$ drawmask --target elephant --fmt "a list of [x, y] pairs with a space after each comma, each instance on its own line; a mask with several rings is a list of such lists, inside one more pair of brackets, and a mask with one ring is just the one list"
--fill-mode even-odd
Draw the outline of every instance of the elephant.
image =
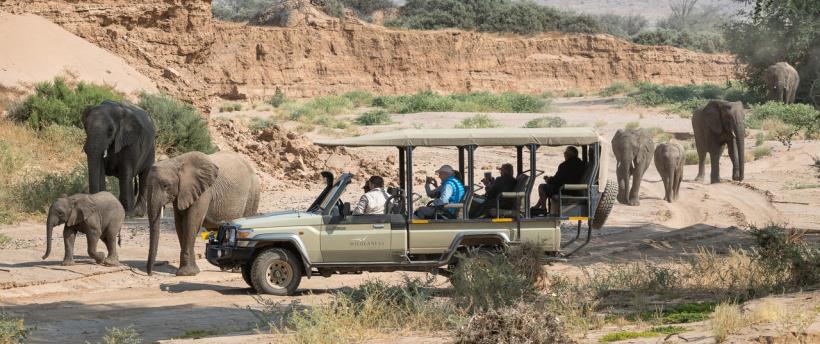
[[176, 157], [156, 162], [151, 168], [147, 181], [147, 201], [150, 232], [150, 244], [147, 265], [147, 273], [151, 275], [156, 256], [159, 239], [161, 209], [168, 203], [173, 203], [175, 226], [180, 245], [180, 265], [176, 272], [176, 276], [191, 276], [200, 273], [195, 261], [194, 246], [197, 232], [202, 226], [209, 230], [217, 229], [221, 222], [256, 214], [260, 197], [260, 182], [253, 166], [246, 158], [234, 152], [219, 152], [209, 155], [199, 152], [188, 152]]
[[657, 170], [663, 181], [665, 192], [665, 200], [670, 203], [675, 202], [678, 198], [680, 186], [682, 178], [684, 163], [684, 149], [680, 144], [673, 142], [668, 143], [662, 143], [657, 146], [654, 152], [654, 163]]
[[[61, 197], [55, 200], [48, 211], [47, 222], [47, 246], [46, 251], [42, 259], [47, 259], [51, 252], [52, 233], [55, 226], [65, 223], [63, 233], [65, 249], [65, 253], [62, 265], [74, 265], [73, 252], [76, 233], [80, 232], [86, 235], [89, 256], [94, 259], [96, 263], [108, 266], [115, 266], [119, 265], [117, 249], [118, 239], [125, 216], [125, 211], [119, 201], [113, 194], [104, 191], [93, 194], [78, 194]], [[97, 243], [101, 238], [108, 250], [108, 256], [96, 251]]]
[[767, 88], [767, 100], [772, 101], [779, 101], [788, 104], [794, 103], [796, 94], [800, 80], [798, 72], [791, 65], [786, 62], [779, 62], [767, 68], [762, 75]]
[[[644, 129], [639, 128], [635, 129], [619, 129], [615, 134], [611, 142], [614, 154], [617, 161], [617, 166], [618, 192], [617, 199], [620, 203], [635, 206], [639, 205], [639, 191], [642, 178], [652, 161], [652, 153], [654, 149], [654, 143], [649, 132]], [[630, 187], [630, 176], [633, 180]]]
[[702, 109], [694, 111], [691, 119], [695, 138], [695, 144], [698, 156], [698, 174], [695, 180], [700, 181], [704, 180], [705, 169], [704, 165], [706, 154], [710, 153], [711, 167], [711, 183], [720, 183], [719, 163], [724, 146], [728, 146], [729, 156], [733, 165], [732, 180], [739, 181], [744, 180], [745, 146], [745, 111], [742, 102], [730, 102], [719, 100], [712, 100]]
[[[115, 176], [119, 179], [120, 193], [120, 201], [129, 217], [135, 214], [142, 216], [145, 210], [145, 182], [149, 170], [155, 159], [155, 140], [156, 130], [152, 120], [146, 111], [134, 105], [106, 100], [99, 104], [88, 108], [83, 112], [82, 121], [87, 136], [84, 148], [87, 157], [89, 176], [89, 192], [93, 194], [106, 190], [105, 176]], [[136, 204], [134, 199], [137, 195]]]

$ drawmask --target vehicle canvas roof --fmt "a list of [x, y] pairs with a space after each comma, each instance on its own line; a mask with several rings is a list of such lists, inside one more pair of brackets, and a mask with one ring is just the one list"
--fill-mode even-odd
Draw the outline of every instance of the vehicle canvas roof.
[[468, 145], [487, 146], [525, 146], [531, 144], [546, 146], [582, 145], [598, 143], [603, 141], [600, 135], [592, 128], [575, 127], [571, 128], [502, 128], [480, 129], [412, 129], [380, 133], [347, 138], [315, 141], [315, 144], [322, 146], [339, 146], [354, 147], [377, 146], [395, 146], [399, 147], [410, 146], [418, 147], [429, 146], [464, 146]]

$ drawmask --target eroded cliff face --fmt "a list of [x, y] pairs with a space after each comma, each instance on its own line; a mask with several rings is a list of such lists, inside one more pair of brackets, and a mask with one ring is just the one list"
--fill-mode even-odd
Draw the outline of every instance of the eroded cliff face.
[[141, 72], [156, 80], [161, 89], [203, 107], [216, 98], [234, 99], [259, 98], [271, 95], [278, 86], [290, 97], [308, 97], [360, 89], [382, 94], [406, 93], [429, 89], [446, 92], [482, 90], [532, 92], [575, 88], [589, 90], [608, 86], [613, 80], [644, 81], [669, 84], [721, 82], [735, 78], [735, 60], [729, 55], [703, 54], [677, 48], [636, 45], [604, 35], [568, 34], [547, 34], [526, 38], [450, 30], [436, 31], [416, 31], [394, 30], [361, 22], [352, 18], [339, 19], [328, 17], [309, 7], [291, 15], [283, 27], [264, 27], [213, 21], [208, 0], [148, 0], [135, 3], [119, 0], [82, 1], [8, 0], [0, 4], [0, 10], [16, 13], [33, 13], [44, 16], [83, 38], [121, 56]]

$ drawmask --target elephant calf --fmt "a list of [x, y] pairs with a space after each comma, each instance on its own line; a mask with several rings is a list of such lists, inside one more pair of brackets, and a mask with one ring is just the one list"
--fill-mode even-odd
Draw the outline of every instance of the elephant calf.
[[[635, 206], [639, 205], [639, 191], [643, 175], [651, 163], [654, 147], [654, 143], [648, 131], [644, 129], [639, 128], [637, 129], [619, 129], [615, 134], [612, 140], [612, 149], [617, 161], [617, 166], [618, 194], [617, 199], [620, 203]], [[632, 181], [630, 186], [630, 177]]]
[[664, 199], [670, 203], [678, 199], [680, 185], [682, 178], [684, 163], [684, 149], [679, 143], [662, 143], [657, 146], [654, 153], [654, 161], [656, 168], [662, 179], [665, 190], [665, 195]]
[[[73, 254], [74, 242], [77, 232], [85, 233], [87, 239], [88, 253], [97, 263], [109, 266], [115, 266], [119, 265], [117, 250], [117, 241], [125, 215], [125, 210], [117, 198], [109, 192], [101, 192], [90, 195], [86, 194], [77, 194], [70, 196], [63, 196], [54, 201], [49, 210], [47, 221], [47, 247], [46, 252], [42, 259], [46, 259], [50, 255], [53, 227], [66, 223], [63, 231], [65, 254], [62, 265], [74, 265]], [[108, 256], [96, 251], [97, 243], [101, 238], [108, 249]]]

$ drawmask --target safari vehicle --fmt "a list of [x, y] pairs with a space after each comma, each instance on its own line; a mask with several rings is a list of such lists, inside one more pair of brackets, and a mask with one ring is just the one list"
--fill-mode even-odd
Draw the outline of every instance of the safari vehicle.
[[[376, 146], [396, 147], [398, 151], [398, 187], [390, 188], [384, 214], [352, 216], [349, 204], [340, 198], [353, 179], [351, 174], [344, 173], [337, 177], [328, 172], [322, 172], [326, 186], [307, 210], [279, 212], [239, 219], [224, 224], [209, 236], [206, 255], [209, 262], [224, 269], [240, 268], [245, 281], [258, 292], [279, 295], [292, 295], [303, 277], [322, 276], [362, 272], [423, 271], [448, 274], [457, 262], [457, 257], [469, 256], [483, 249], [497, 249], [529, 241], [539, 243], [548, 258], [559, 259], [569, 256], [589, 242], [592, 228], [601, 228], [611, 208], [617, 188], [605, 177], [607, 154], [600, 154], [605, 143], [595, 130], [587, 128], [550, 128], [544, 129], [443, 129], [408, 130], [317, 142], [321, 146], [371, 147]], [[442, 208], [455, 208], [455, 216], [443, 210], [432, 220], [413, 218], [413, 212], [421, 196], [414, 192], [413, 153], [417, 148], [455, 146], [458, 151], [458, 169], [464, 176], [465, 193], [462, 204], [448, 204]], [[496, 211], [491, 218], [472, 219], [468, 215], [477, 186], [474, 179], [474, 155], [487, 146], [508, 147], [516, 149], [517, 184], [514, 191], [503, 193], [500, 198], [513, 198], [515, 206], [511, 209]], [[530, 209], [531, 192], [538, 176], [544, 173], [535, 166], [538, 147], [577, 145], [587, 167], [581, 184], [567, 184], [550, 203], [549, 210], [537, 214]], [[562, 245], [560, 223], [567, 220], [577, 222], [576, 236]], [[585, 241], [569, 249], [580, 237], [582, 222], [589, 223]], [[528, 157], [528, 169], [524, 169], [525, 152]]]

